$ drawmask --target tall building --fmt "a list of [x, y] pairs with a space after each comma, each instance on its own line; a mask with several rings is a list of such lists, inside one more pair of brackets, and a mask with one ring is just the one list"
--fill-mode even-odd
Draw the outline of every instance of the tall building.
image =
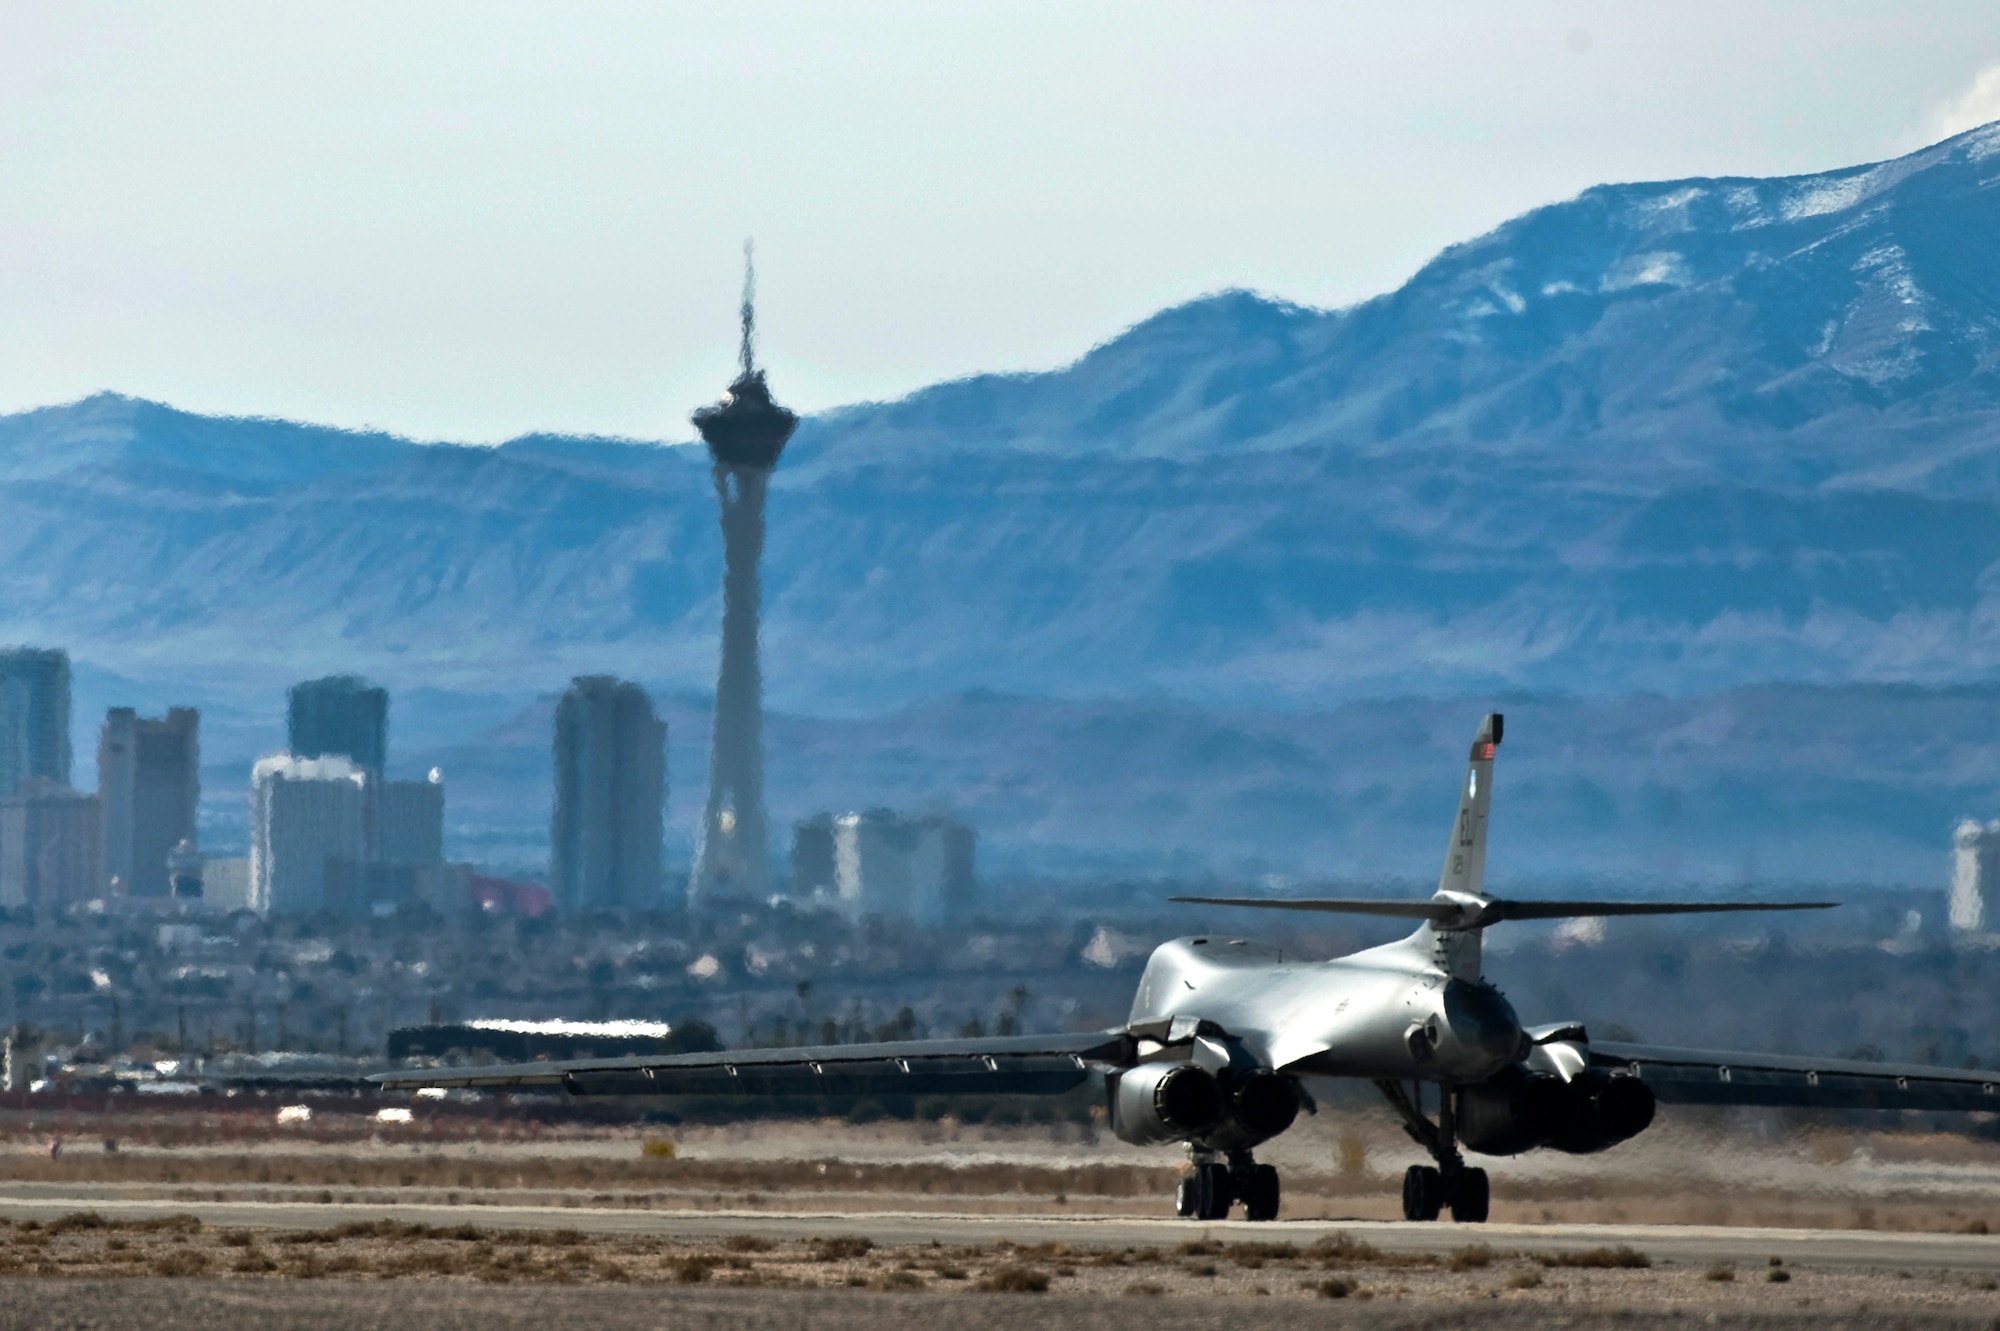
[[1948, 920], [1952, 931], [1963, 934], [2000, 933], [2000, 820], [1983, 824], [1967, 818], [1954, 829], [1954, 865], [1948, 900]]
[[444, 859], [443, 841], [445, 792], [441, 774], [434, 769], [427, 781], [382, 781], [377, 788], [374, 854], [377, 861], [395, 865], [424, 866], [440, 864]]
[[791, 864], [793, 897], [803, 899], [832, 897], [836, 891], [836, 860], [834, 816], [830, 813], [822, 813], [794, 824]]
[[100, 897], [106, 889], [101, 857], [102, 834], [98, 799], [39, 775], [28, 779], [13, 794], [0, 799], [0, 906], [57, 907]]
[[0, 796], [12, 795], [29, 777], [41, 777], [67, 787], [71, 780], [71, 678], [68, 654], [60, 649], [13, 648], [0, 650]]
[[[452, 880], [444, 863], [443, 836], [445, 793], [441, 774], [434, 769], [427, 781], [370, 780], [366, 786], [366, 860], [328, 857], [322, 906], [330, 912], [349, 915], [390, 914], [421, 903], [447, 910], [469, 895], [464, 882]], [[457, 878], [469, 881], [469, 868], [456, 866]]]
[[658, 905], [663, 881], [662, 848], [666, 791], [665, 724], [657, 718], [650, 698], [639, 685], [599, 676], [576, 678], [556, 708], [554, 743], [556, 797], [551, 830], [553, 893], [558, 906], [569, 911]]
[[800, 897], [829, 903], [854, 919], [869, 915], [900, 917], [935, 923], [969, 914], [974, 900], [975, 835], [972, 829], [942, 814], [907, 818], [884, 808], [835, 816], [824, 814], [797, 824], [793, 835], [794, 893]]
[[297, 684], [288, 691], [288, 750], [293, 756], [310, 759], [332, 755], [345, 757], [364, 770], [380, 774], [386, 763], [388, 692], [353, 675], [336, 675]]
[[199, 713], [191, 708], [171, 708], [164, 720], [139, 717], [133, 708], [110, 708], [100, 735], [98, 754], [98, 795], [103, 816], [103, 870], [127, 896], [154, 898], [172, 895], [168, 861], [181, 841], [196, 842], [199, 795]]
[[720, 402], [697, 411], [692, 418], [710, 451], [725, 551], [723, 622], [707, 795], [689, 893], [690, 908], [732, 898], [764, 898], [771, 888], [761, 732], [760, 563], [765, 531], [764, 509], [768, 480], [797, 423], [796, 415], [773, 402], [764, 372], [754, 366], [754, 273], [746, 244], [746, 275], [741, 310], [740, 373]]
[[261, 913], [305, 914], [325, 908], [328, 860], [362, 863], [369, 859], [367, 832], [370, 774], [346, 756], [331, 755], [314, 758], [280, 755], [260, 759], [253, 768], [251, 799], [251, 853], [249, 859], [249, 907]]

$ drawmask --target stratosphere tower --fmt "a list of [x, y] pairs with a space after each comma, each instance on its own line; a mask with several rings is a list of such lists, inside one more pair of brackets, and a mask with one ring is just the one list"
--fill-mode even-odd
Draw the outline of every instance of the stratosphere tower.
[[710, 451], [725, 553], [721, 647], [711, 746], [708, 793], [688, 896], [690, 909], [737, 899], [763, 899], [772, 889], [764, 799], [760, 641], [760, 565], [765, 529], [764, 509], [768, 480], [797, 424], [797, 415], [773, 402], [764, 371], [754, 364], [754, 268], [750, 246], [746, 243], [738, 376], [718, 403], [698, 409], [691, 418]]

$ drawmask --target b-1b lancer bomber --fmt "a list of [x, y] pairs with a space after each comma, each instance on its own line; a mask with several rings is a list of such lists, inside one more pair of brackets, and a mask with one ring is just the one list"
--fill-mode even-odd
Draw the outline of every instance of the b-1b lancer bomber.
[[1627, 1140], [1649, 1127], [1659, 1103], [1983, 1111], [2000, 1109], [1993, 1072], [1592, 1041], [1578, 1020], [1527, 1026], [1482, 970], [1482, 931], [1507, 920], [1825, 908], [1835, 903], [1512, 901], [1482, 892], [1486, 830], [1502, 716], [1487, 715], [1473, 740], [1437, 893], [1427, 901], [1175, 898], [1199, 904], [1384, 916], [1421, 922], [1407, 939], [1326, 961], [1243, 940], [1199, 935], [1162, 943], [1149, 958], [1125, 1026], [1101, 1032], [840, 1045], [398, 1072], [378, 1078], [387, 1087], [560, 1085], [575, 1095], [789, 1095], [822, 1096], [1060, 1094], [1092, 1081], [1102, 1084], [1112, 1128], [1127, 1143], [1183, 1146], [1190, 1158], [1175, 1199], [1180, 1216], [1219, 1221], [1238, 1203], [1249, 1220], [1274, 1220], [1280, 1211], [1280, 1178], [1252, 1154], [1313, 1107], [1306, 1080], [1347, 1077], [1372, 1081], [1434, 1164], [1409, 1167], [1402, 1184], [1405, 1219], [1480, 1222], [1488, 1217], [1489, 1177], [1463, 1154], [1510, 1156], [1541, 1148], [1588, 1155]]

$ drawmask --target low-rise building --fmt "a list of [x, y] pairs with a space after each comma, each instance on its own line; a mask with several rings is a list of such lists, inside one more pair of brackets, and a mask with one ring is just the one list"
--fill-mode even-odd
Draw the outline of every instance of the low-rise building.
[[948, 816], [937, 814], [909, 817], [884, 809], [808, 818], [795, 826], [793, 851], [794, 893], [799, 899], [829, 903], [853, 918], [875, 915], [936, 922], [965, 915], [973, 907], [975, 838], [972, 829]]
[[340, 858], [329, 858], [326, 869], [323, 908], [332, 913], [353, 916], [387, 916], [418, 906], [449, 914], [465, 910], [471, 897], [472, 867], [466, 864], [361, 862]]
[[250, 860], [246, 857], [205, 857], [202, 862], [201, 877], [202, 891], [201, 902], [203, 911], [226, 913], [250, 908]]

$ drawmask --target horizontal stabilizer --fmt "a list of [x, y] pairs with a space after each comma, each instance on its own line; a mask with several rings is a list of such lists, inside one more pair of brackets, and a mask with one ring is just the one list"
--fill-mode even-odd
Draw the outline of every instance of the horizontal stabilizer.
[[1503, 910], [1501, 918], [1512, 920], [1553, 919], [1601, 916], [1623, 916], [1821, 909], [1835, 908], [1838, 902], [1624, 902], [1582, 901], [1502, 901], [1493, 902]]
[[1396, 901], [1372, 899], [1297, 899], [1205, 897], [1177, 896], [1168, 900], [1178, 903], [1326, 912], [1438, 921], [1454, 916], [1460, 910], [1456, 903], [1431, 901]]
[[1309, 899], [1174, 897], [1169, 900], [1182, 903], [1381, 916], [1426, 920], [1438, 928], [1450, 930], [1477, 929], [1508, 920], [1536, 920], [1612, 916], [1628, 916], [1820, 909], [1833, 908], [1838, 902], [1639, 902], [1532, 900], [1440, 897], [1418, 903], [1367, 899]]

